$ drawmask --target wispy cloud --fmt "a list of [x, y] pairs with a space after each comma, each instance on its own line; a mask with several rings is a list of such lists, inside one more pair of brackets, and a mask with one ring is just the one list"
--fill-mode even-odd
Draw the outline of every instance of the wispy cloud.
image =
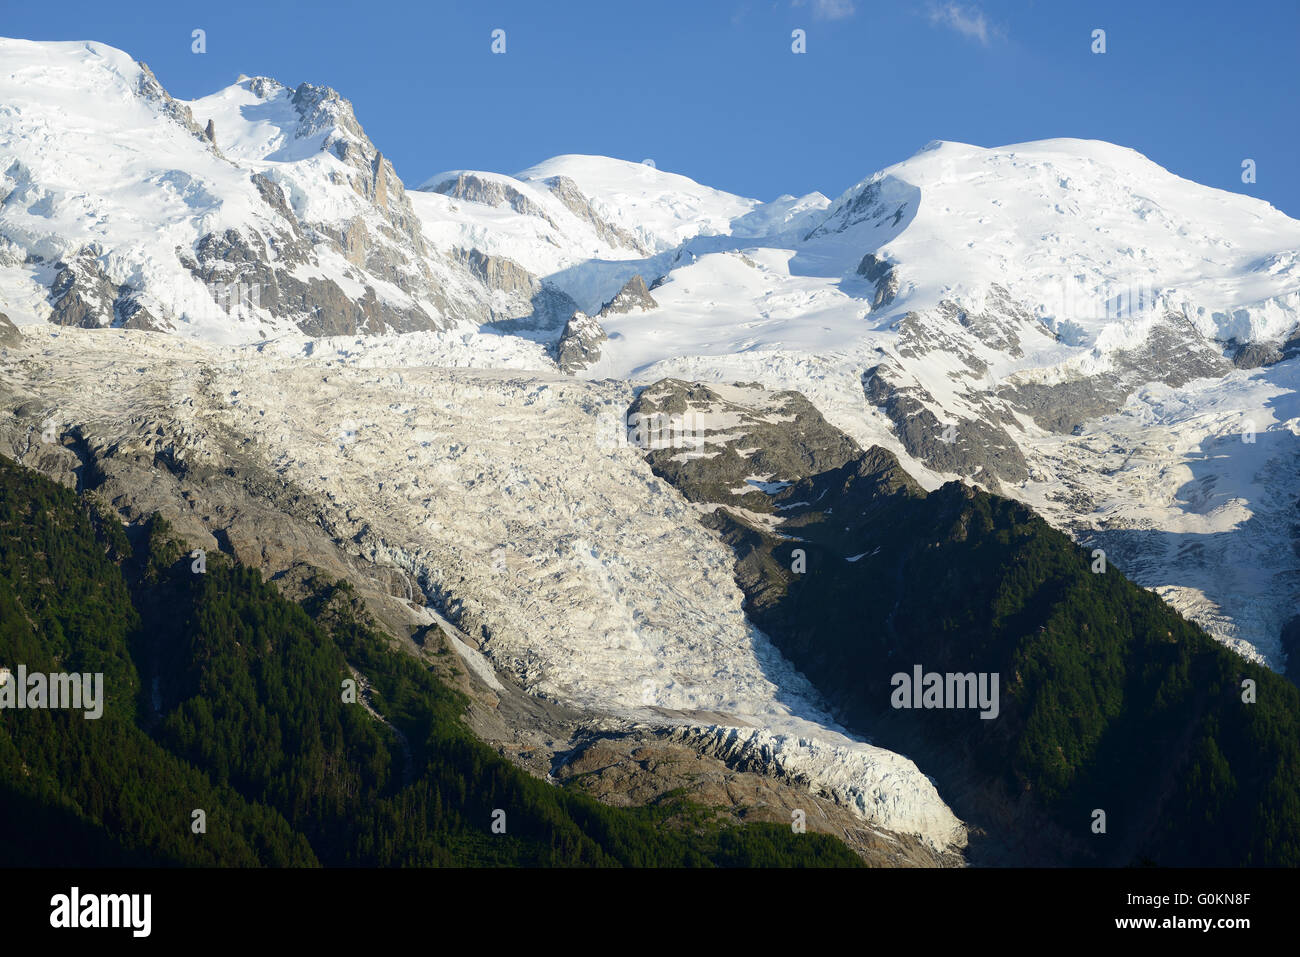
[[946, 27], [974, 40], [987, 47], [994, 41], [1005, 38], [1005, 32], [1002, 28], [990, 23], [983, 11], [977, 5], [948, 2], [939, 4], [931, 4], [929, 11], [929, 19], [932, 25]]
[[855, 3], [851, 0], [792, 0], [792, 7], [811, 6], [814, 20], [837, 20], [846, 19], [854, 15], [856, 11]]

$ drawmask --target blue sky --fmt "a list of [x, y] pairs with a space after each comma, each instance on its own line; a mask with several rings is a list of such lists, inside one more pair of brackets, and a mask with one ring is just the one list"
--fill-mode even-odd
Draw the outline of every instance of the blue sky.
[[[214, 91], [244, 73], [330, 85], [353, 101], [362, 125], [410, 185], [448, 168], [478, 168], [512, 173], [559, 152], [598, 153], [655, 164], [714, 186], [761, 199], [818, 189], [832, 197], [877, 169], [905, 158], [934, 138], [991, 146], [1059, 136], [1105, 139], [1138, 150], [1180, 176], [1262, 198], [1300, 218], [1300, 2], [1268, 0], [1247, 5], [1199, 0], [1066, 3], [1055, 0], [894, 0], [695, 0], [691, 2], [313, 3], [231, 2], [190, 7], [142, 0], [123, 5], [66, 1], [55, 7], [6, 0], [0, 34], [38, 39], [96, 39], [146, 60], [172, 94], [188, 99]], [[207, 53], [191, 53], [191, 30], [206, 30]], [[806, 54], [791, 53], [791, 31], [806, 30]], [[491, 53], [491, 32], [506, 30], [506, 54]], [[1106, 53], [1091, 53], [1093, 29], [1106, 30]], [[1255, 159], [1257, 183], [1241, 182], [1241, 163]]]

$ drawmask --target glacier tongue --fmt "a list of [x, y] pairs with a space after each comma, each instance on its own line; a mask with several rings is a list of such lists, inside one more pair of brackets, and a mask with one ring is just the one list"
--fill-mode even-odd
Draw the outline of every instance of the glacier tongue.
[[63, 330], [56, 335], [28, 335], [27, 347], [0, 358], [0, 373], [10, 389], [58, 407], [58, 421], [105, 435], [136, 427], [143, 394], [150, 396], [177, 461], [218, 469], [234, 455], [292, 488], [316, 510], [317, 520], [333, 539], [366, 560], [411, 572], [429, 598], [491, 661], [531, 692], [638, 726], [661, 728], [733, 763], [790, 778], [842, 803], [878, 827], [918, 835], [938, 850], [965, 845], [965, 829], [912, 760], [849, 737], [823, 712], [814, 689], [745, 618], [728, 548], [698, 522], [696, 509], [652, 473], [639, 451], [619, 442], [632, 389], [622, 382], [591, 383], [519, 370], [440, 369], [342, 361], [338, 350], [313, 360], [253, 347], [216, 348], [142, 332]]

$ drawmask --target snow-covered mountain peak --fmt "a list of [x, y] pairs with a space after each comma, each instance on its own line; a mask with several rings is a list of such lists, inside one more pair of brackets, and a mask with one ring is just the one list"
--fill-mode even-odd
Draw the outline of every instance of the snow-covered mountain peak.
[[936, 140], [906, 160], [873, 174], [837, 198], [824, 222], [808, 235], [810, 253], [852, 275], [867, 254], [895, 265], [911, 286], [894, 301], [897, 309], [926, 310], [945, 298], [979, 311], [995, 284], [1046, 320], [1096, 326], [1125, 314], [1107, 303], [1138, 289], [1167, 310], [1187, 315], [1205, 336], [1246, 340], [1279, 338], [1296, 325], [1298, 303], [1275, 280], [1278, 258], [1300, 247], [1300, 223], [1257, 199], [1196, 184], [1172, 174], [1134, 150], [1095, 140], [1053, 139], [990, 149]]
[[[213, 122], [222, 150], [229, 156], [247, 161], [291, 161], [309, 158], [323, 149], [330, 134], [347, 135], [339, 120], [346, 115], [347, 126], [357, 126], [350, 105], [333, 91], [302, 84], [303, 97], [271, 77], [246, 77], [218, 92], [191, 102], [190, 107], [199, 123]], [[304, 109], [310, 91], [324, 91], [315, 97], [315, 108], [309, 120]]]
[[112, 89], [121, 94], [136, 95], [147, 69], [123, 51], [102, 43], [93, 41], [68, 41], [46, 42], [0, 37], [0, 60], [4, 65], [7, 93], [26, 87], [32, 95], [14, 100], [6, 98], [6, 103], [31, 101], [57, 91], [75, 95]]
[[747, 213], [733, 220], [731, 224], [731, 235], [739, 237], [766, 237], [777, 236], [789, 231], [800, 236], [822, 221], [831, 202], [826, 196], [816, 190], [802, 196], [784, 194], [769, 202], [760, 204]]
[[695, 236], [728, 233], [731, 221], [760, 205], [758, 201], [704, 186], [683, 175], [660, 170], [648, 162], [638, 163], [601, 156], [569, 154], [551, 158], [517, 174], [516, 178], [524, 181], [546, 183], [562, 178], [572, 181], [604, 219], [642, 238], [653, 253], [670, 249]]
[[422, 192], [435, 193], [494, 209], [507, 209], [521, 215], [528, 215], [547, 220], [551, 219], [550, 192], [543, 186], [525, 182], [507, 175], [488, 171], [459, 169], [441, 172], [423, 182], [418, 188]]
[[303, 84], [292, 91], [267, 77], [246, 78], [218, 93], [186, 104], [172, 98], [148, 68], [104, 44], [1, 41], [0, 51], [0, 237], [19, 250], [0, 263], [0, 295], [19, 324], [41, 321], [91, 326], [122, 325], [185, 333], [215, 341], [246, 341], [270, 334], [427, 329], [450, 324], [462, 316], [489, 317], [488, 290], [454, 264], [426, 254], [421, 227], [394, 169], [364, 134], [348, 101], [329, 88]]
[[313, 159], [323, 152], [346, 164], [363, 167], [374, 163], [379, 150], [367, 137], [349, 100], [330, 87], [303, 82], [293, 89], [268, 76], [244, 77], [231, 86], [188, 104], [198, 124], [214, 123], [216, 144], [231, 158], [246, 162], [287, 163]]
[[[473, 170], [452, 170], [432, 176], [410, 195], [426, 238], [440, 249], [476, 249], [487, 255], [509, 260], [539, 276], [551, 276], [569, 269], [580, 268], [589, 261], [638, 259], [651, 253], [642, 237], [611, 222], [570, 178], [558, 175], [542, 181], [527, 181], [503, 174]], [[575, 279], [569, 286], [582, 286], [582, 279]]]

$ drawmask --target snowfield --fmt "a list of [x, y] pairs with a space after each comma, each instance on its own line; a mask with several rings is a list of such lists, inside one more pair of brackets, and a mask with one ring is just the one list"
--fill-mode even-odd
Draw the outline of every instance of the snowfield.
[[573, 180], [584, 195], [595, 199], [595, 210], [606, 220], [642, 237], [652, 252], [668, 251], [697, 236], [729, 233], [732, 221], [748, 214], [761, 204], [757, 201], [707, 187], [679, 174], [659, 170], [651, 163], [636, 163], [600, 156], [562, 155], [538, 164], [518, 174], [517, 178], [527, 182], [545, 182], [561, 175]]

